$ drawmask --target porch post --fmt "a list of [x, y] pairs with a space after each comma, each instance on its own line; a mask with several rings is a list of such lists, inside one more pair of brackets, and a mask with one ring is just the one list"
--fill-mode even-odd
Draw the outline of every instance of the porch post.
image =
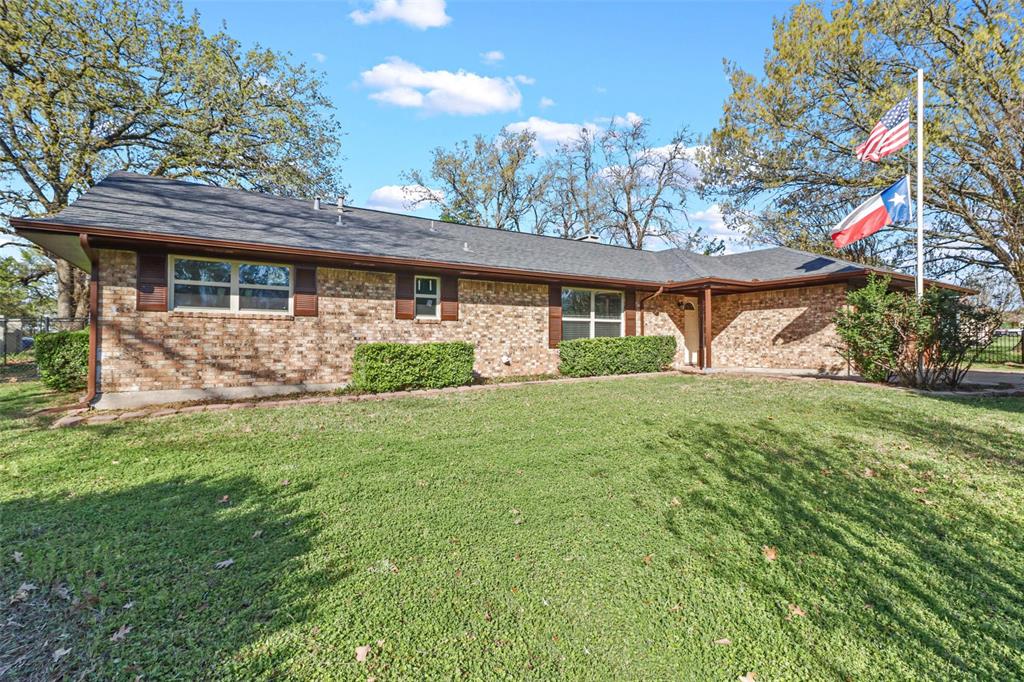
[[702, 292], [701, 309], [701, 324], [702, 322], [700, 365], [702, 369], [712, 369], [712, 299], [710, 287], [705, 287]]

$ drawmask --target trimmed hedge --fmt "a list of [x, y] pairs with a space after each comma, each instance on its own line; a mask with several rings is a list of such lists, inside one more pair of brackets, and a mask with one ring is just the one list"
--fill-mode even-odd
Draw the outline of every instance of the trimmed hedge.
[[632, 336], [628, 337], [608, 337], [568, 340], [560, 344], [560, 373], [566, 376], [576, 377], [653, 372], [661, 371], [671, 364], [676, 351], [676, 339], [671, 336]]
[[66, 391], [79, 390], [86, 386], [88, 367], [89, 331], [62, 331], [38, 334], [34, 340], [35, 357], [41, 379], [46, 386], [57, 390]]
[[470, 384], [473, 380], [474, 346], [467, 342], [443, 342], [415, 344], [380, 342], [360, 345], [354, 350], [353, 363], [352, 387], [357, 390], [372, 392], [383, 392], [430, 388], [440, 388]]

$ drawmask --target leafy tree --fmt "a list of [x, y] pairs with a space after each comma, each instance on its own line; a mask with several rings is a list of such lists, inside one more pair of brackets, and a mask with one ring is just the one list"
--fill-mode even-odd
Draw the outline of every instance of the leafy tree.
[[404, 174], [410, 204], [414, 206], [433, 205], [439, 208], [443, 220], [517, 231], [540, 231], [538, 218], [541, 199], [547, 188], [547, 176], [543, 169], [538, 167], [535, 136], [529, 131], [515, 133], [504, 131], [492, 140], [478, 134], [472, 141], [460, 141], [450, 151], [440, 147], [433, 149], [430, 181], [422, 171], [413, 170]]
[[[1003, 0], [960, 2], [955, 0], [875, 2], [845, 0], [825, 8], [804, 1], [775, 23], [773, 45], [766, 55], [761, 79], [727, 62], [732, 91], [703, 161], [708, 191], [726, 195], [723, 205], [727, 223], [760, 241], [799, 244], [829, 254], [828, 231], [853, 205], [908, 172], [914, 146], [875, 165], [856, 161], [853, 151], [888, 108], [914, 92], [915, 69], [924, 68], [927, 78], [925, 203], [929, 228], [930, 267], [995, 268], [1007, 271], [1024, 291], [1024, 158], [1020, 147], [1024, 126], [1024, 13], [1019, 3]], [[888, 231], [841, 255], [868, 262], [904, 262], [911, 252], [905, 236]]]
[[53, 264], [47, 259], [26, 249], [18, 257], [10, 256], [0, 258], [0, 317], [34, 317], [52, 314], [54, 294]]
[[[185, 15], [179, 0], [3, 0], [0, 6], [0, 212], [6, 215], [49, 215], [60, 210], [109, 173], [118, 169], [280, 193], [327, 194], [339, 188], [339, 130], [318, 76], [280, 54], [257, 46], [246, 50], [223, 31], [208, 36], [200, 27], [197, 14]], [[56, 261], [59, 316], [84, 312], [85, 282], [66, 262]]]

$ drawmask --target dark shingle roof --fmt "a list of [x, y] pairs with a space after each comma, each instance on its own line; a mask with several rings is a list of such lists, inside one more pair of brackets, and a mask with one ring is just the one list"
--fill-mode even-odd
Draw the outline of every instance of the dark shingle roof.
[[776, 248], [723, 256], [705, 256], [678, 249], [654, 252], [445, 222], [360, 208], [346, 208], [339, 226], [335, 207], [329, 204], [317, 212], [309, 200], [286, 198], [117, 171], [45, 223], [80, 227], [101, 227], [120, 231], [249, 243], [269, 247], [280, 246], [358, 255], [434, 261], [469, 266], [500, 268], [561, 275], [642, 281], [658, 284], [711, 277], [750, 281], [855, 271], [862, 272], [863, 266], [785, 248]]

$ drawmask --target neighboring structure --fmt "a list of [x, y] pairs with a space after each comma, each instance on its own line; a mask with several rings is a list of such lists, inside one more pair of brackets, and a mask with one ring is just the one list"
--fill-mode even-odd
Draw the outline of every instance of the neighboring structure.
[[[844, 302], [847, 287], [861, 283], [869, 271], [863, 266], [784, 248], [710, 257], [676, 249], [655, 252], [449, 223], [356, 208], [339, 210], [327, 204], [116, 172], [60, 213], [45, 219], [11, 219], [19, 234], [92, 274], [90, 398], [100, 393], [102, 406], [329, 389], [347, 383], [355, 345], [372, 341], [418, 342], [461, 339], [476, 345], [476, 371], [485, 376], [557, 372], [559, 341], [583, 337], [671, 333], [678, 339], [677, 366], [807, 369], [831, 373], [846, 369], [835, 349], [832, 316]], [[893, 274], [898, 284], [912, 286], [912, 277]]]

